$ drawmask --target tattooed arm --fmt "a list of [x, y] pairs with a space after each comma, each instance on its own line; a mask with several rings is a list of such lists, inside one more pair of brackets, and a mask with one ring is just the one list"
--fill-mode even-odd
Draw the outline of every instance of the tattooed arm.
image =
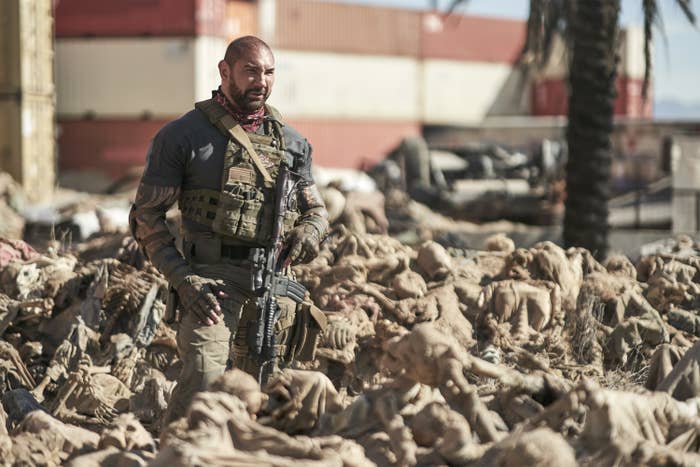
[[135, 201], [129, 215], [129, 221], [131, 233], [143, 249], [147, 257], [158, 270], [177, 288], [186, 276], [190, 273], [190, 269], [186, 261], [175, 246], [175, 241], [166, 224], [166, 212], [178, 200], [181, 191], [180, 187], [172, 186], [160, 186], [141, 182], [138, 188]]
[[[129, 220], [132, 235], [142, 247], [147, 257], [177, 291], [184, 309], [193, 312], [203, 324], [211, 325], [218, 322], [221, 308], [208, 281], [192, 273], [188, 263], [176, 248], [174, 239], [167, 226], [165, 218], [166, 212], [177, 200], [180, 194], [180, 187], [153, 185], [141, 182], [136, 195], [136, 199], [130, 211]], [[223, 298], [219, 290], [218, 295]]]
[[298, 225], [305, 223], [311, 225], [317, 230], [320, 239], [324, 239], [329, 226], [328, 217], [328, 213], [326, 209], [325, 204], [315, 183], [307, 184], [302, 183], [297, 193], [301, 216], [297, 222]]

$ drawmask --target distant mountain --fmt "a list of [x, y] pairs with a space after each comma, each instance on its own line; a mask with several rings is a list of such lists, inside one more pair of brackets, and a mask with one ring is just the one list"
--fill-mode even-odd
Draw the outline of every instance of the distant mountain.
[[654, 118], [659, 119], [696, 119], [700, 120], [700, 101], [680, 101], [676, 99], [659, 99], [654, 102]]

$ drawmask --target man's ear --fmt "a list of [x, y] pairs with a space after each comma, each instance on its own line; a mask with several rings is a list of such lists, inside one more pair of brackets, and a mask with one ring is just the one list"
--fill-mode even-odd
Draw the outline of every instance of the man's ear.
[[231, 73], [231, 69], [229, 65], [225, 60], [221, 60], [218, 64], [218, 67], [221, 79], [224, 81], [228, 81]]

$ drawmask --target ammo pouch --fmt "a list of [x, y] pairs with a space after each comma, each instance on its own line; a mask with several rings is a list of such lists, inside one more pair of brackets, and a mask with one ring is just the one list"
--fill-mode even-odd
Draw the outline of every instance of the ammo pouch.
[[316, 350], [321, 332], [327, 328], [327, 319], [324, 313], [308, 299], [298, 303], [286, 298], [280, 298], [277, 303], [281, 310], [280, 319], [276, 322], [275, 331], [280, 346], [278, 355], [283, 362], [288, 363], [294, 361], [309, 361], [314, 359]]
[[216, 211], [211, 228], [215, 233], [236, 238], [238, 240], [246, 242], [265, 243], [271, 234], [271, 222], [265, 222], [266, 215], [271, 219], [272, 197], [262, 190], [271, 191], [267, 189], [241, 183], [227, 184], [220, 193]]

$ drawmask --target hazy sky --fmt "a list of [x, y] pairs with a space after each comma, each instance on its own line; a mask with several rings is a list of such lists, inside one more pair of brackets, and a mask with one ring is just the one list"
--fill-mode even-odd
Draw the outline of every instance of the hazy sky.
[[[660, 0], [661, 12], [667, 39], [667, 47], [656, 29], [655, 34], [654, 65], [655, 63], [654, 90], [655, 101], [664, 100], [674, 100], [698, 108], [696, 117], [700, 117], [700, 30], [696, 27], [691, 26], [683, 15], [675, 0]], [[527, 19], [529, 0], [472, 0], [465, 3], [458, 11], [466, 13], [522, 19]], [[347, 3], [374, 4], [402, 8], [427, 8], [430, 4], [430, 0], [341, 0]], [[622, 0], [622, 25], [633, 24], [641, 25], [643, 19], [641, 11], [642, 0]], [[445, 8], [452, 0], [439, 0], [440, 7]], [[696, 15], [700, 15], [700, 7], [696, 1], [693, 6]]]

